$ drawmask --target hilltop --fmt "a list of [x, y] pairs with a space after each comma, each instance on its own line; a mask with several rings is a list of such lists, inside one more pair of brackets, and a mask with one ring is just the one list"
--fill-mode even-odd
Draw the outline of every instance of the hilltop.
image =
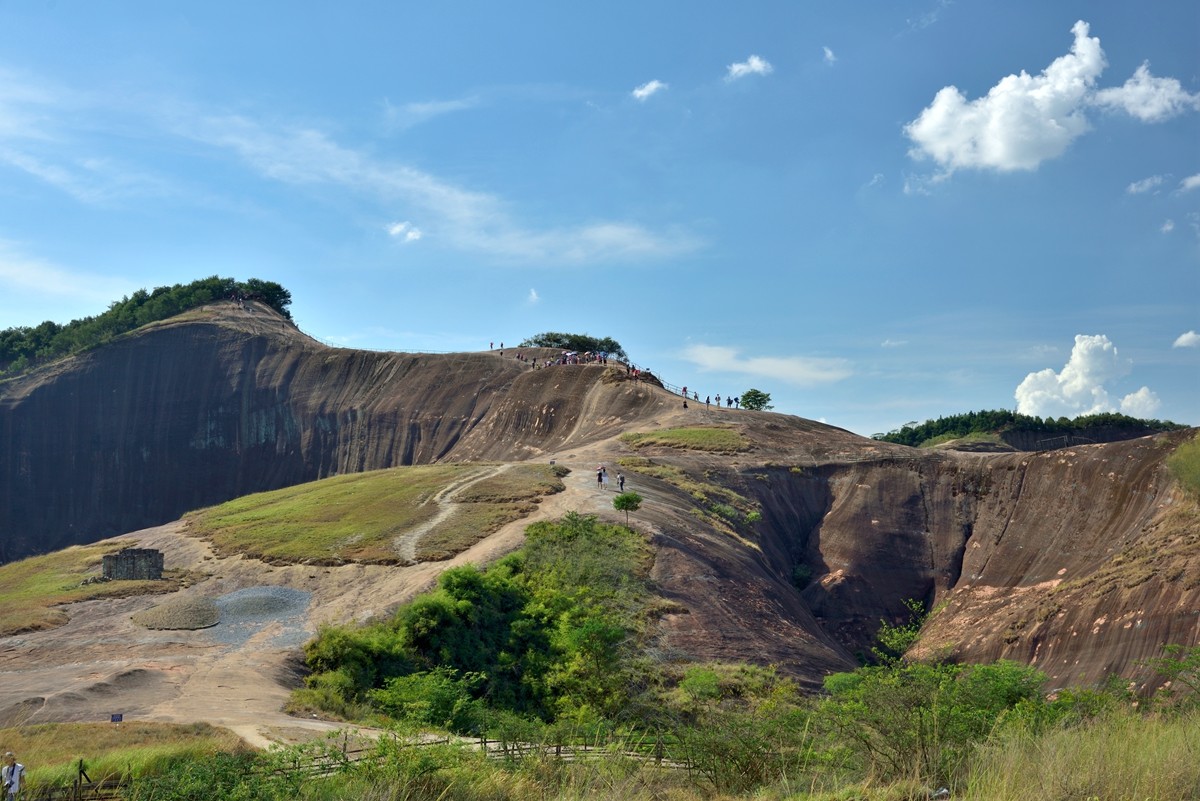
[[[35, 709], [36, 720], [97, 713], [116, 696], [161, 719], [212, 719], [216, 708], [241, 720], [277, 717], [295, 648], [320, 622], [368, 619], [411, 597], [451, 564], [489, 561], [517, 546], [527, 523], [577, 510], [623, 522], [594, 480], [597, 464], [622, 472], [646, 501], [633, 520], [653, 547], [652, 581], [663, 600], [652, 649], [663, 660], [735, 660], [774, 664], [814, 687], [828, 671], [848, 669], [872, 646], [880, 620], [903, 622], [910, 597], [935, 610], [921, 645], [969, 662], [1009, 657], [1038, 665], [1057, 685], [1101, 680], [1111, 673], [1148, 682], [1138, 663], [1169, 642], [1193, 645], [1200, 641], [1194, 610], [1200, 602], [1200, 512], [1163, 463], [1195, 430], [1035, 453], [972, 453], [914, 448], [864, 438], [818, 422], [772, 413], [682, 407], [677, 396], [613, 363], [533, 368], [510, 351], [445, 354], [376, 353], [326, 347], [266, 305], [207, 305], [0, 384], [0, 547], [6, 560], [114, 537], [165, 551], [168, 565], [197, 572], [178, 595], [216, 597], [265, 585], [291, 588], [304, 599], [282, 630], [296, 636], [223, 643], [215, 632], [147, 633], [128, 618], [164, 600], [147, 596], [77, 602], [61, 608], [69, 623], [4, 641], [11, 679], [0, 693], [0, 708], [11, 721]], [[387, 480], [406, 482], [413, 466], [455, 467], [400, 513], [391, 540], [358, 541], [320, 558], [201, 530], [189, 511], [276, 490], [323, 492], [327, 482], [373, 471], [400, 471]], [[561, 489], [509, 501], [509, 512], [480, 526], [481, 535], [429, 548], [429, 534], [481, 495], [500, 499], [499, 478], [550, 464], [563, 470]], [[549, 358], [555, 351], [526, 349], [524, 356]], [[126, 642], [119, 659], [103, 643]]]

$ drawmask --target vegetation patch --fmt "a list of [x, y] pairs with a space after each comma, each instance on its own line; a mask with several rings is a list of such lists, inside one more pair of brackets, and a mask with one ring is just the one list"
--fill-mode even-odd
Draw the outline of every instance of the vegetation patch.
[[315, 482], [244, 497], [188, 515], [189, 533], [209, 539], [219, 553], [244, 555], [278, 563], [338, 564], [350, 561], [370, 563], [395, 563], [400, 560], [393, 544], [395, 537], [432, 519], [439, 507], [429, 500], [457, 480], [467, 479], [485, 469], [477, 465], [432, 465], [389, 469], [334, 477]]
[[916, 447], [935, 445], [934, 440], [959, 439], [975, 434], [1001, 434], [1007, 432], [1032, 432], [1049, 437], [1085, 434], [1089, 428], [1124, 429], [1131, 437], [1186, 428], [1182, 425], [1167, 421], [1139, 419], [1116, 413], [1107, 413], [1069, 418], [1036, 417], [1005, 410], [992, 410], [967, 413], [942, 417], [919, 424], [912, 422], [892, 432], [874, 434], [873, 439]]
[[657, 463], [645, 457], [627, 457], [618, 460], [618, 464], [629, 471], [659, 479], [689, 494], [698, 505], [691, 511], [694, 515], [719, 529], [736, 536], [748, 546], [757, 547], [737, 531], [761, 521], [761, 513], [756, 504], [744, 496], [727, 487], [709, 480], [711, 476], [706, 473], [705, 480], [694, 478], [675, 465]]
[[534, 511], [541, 498], [565, 490], [561, 478], [570, 472], [566, 467], [547, 465], [517, 465], [495, 475], [474, 483], [455, 494], [452, 499], [457, 505], [451, 515], [424, 534], [417, 545], [416, 556], [418, 561], [435, 561], [449, 558], [480, 541], [509, 523], [527, 516]]
[[126, 722], [121, 724], [71, 723], [29, 725], [0, 729], [0, 741], [5, 751], [12, 751], [27, 767], [27, 777], [32, 788], [51, 786], [69, 786], [76, 778], [80, 759], [84, 760], [85, 769], [92, 781], [150, 774], [164, 771], [176, 760], [211, 758], [216, 753], [244, 751], [246, 747], [241, 738], [229, 730], [204, 723], [178, 725], [165, 723]]
[[137, 580], [99, 581], [103, 556], [131, 546], [127, 542], [105, 543], [71, 547], [49, 554], [32, 557], [0, 566], [0, 636], [54, 628], [67, 622], [68, 618], [61, 605], [92, 599], [124, 597], [137, 594], [170, 592], [191, 583], [193, 576], [178, 570], [165, 571], [163, 580], [145, 581]]
[[1182, 487], [1194, 497], [1200, 500], [1200, 435], [1178, 446], [1175, 450], [1167, 459], [1167, 464], [1172, 474]]
[[626, 433], [619, 439], [634, 448], [656, 446], [720, 453], [734, 453], [749, 450], [750, 442], [744, 435], [734, 429], [722, 427], [683, 427], [636, 433]]

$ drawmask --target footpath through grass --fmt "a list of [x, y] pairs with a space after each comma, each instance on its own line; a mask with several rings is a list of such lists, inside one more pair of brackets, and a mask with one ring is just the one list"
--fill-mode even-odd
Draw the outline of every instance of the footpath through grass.
[[[188, 515], [188, 533], [208, 539], [221, 555], [238, 553], [269, 562], [331, 564], [349, 562], [393, 564], [401, 561], [396, 539], [425, 525], [436, 524], [422, 536], [417, 548], [418, 559], [447, 558], [507, 523], [531, 512], [538, 497], [564, 489], [550, 465], [518, 465], [486, 478], [497, 466], [486, 464], [446, 464], [397, 468], [341, 476], [244, 497]], [[446, 519], [434, 522], [443, 506], [433, 498], [458, 483], [465, 488], [441, 500], [454, 506]]]

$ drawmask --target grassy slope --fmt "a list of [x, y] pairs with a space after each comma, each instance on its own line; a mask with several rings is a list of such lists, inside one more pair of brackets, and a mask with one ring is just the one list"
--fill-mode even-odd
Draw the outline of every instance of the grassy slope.
[[468, 483], [492, 467], [478, 464], [448, 464], [397, 468], [343, 476], [244, 497], [188, 515], [189, 533], [209, 539], [220, 554], [236, 553], [275, 562], [337, 563], [341, 562], [394, 563], [400, 558], [395, 546], [396, 537], [433, 521], [441, 506], [429, 501], [456, 482], [470, 485], [448, 499], [456, 504], [451, 514], [423, 537], [418, 547], [418, 558], [447, 558], [510, 521], [530, 513], [537, 498], [564, 488], [548, 465], [520, 465], [474, 484]]
[[84, 579], [99, 576], [103, 556], [131, 545], [127, 542], [75, 546], [50, 554], [30, 558], [0, 566], [0, 636], [52, 628], [67, 622], [67, 615], [57, 606], [79, 601], [109, 597], [118, 597], [149, 592], [164, 592], [177, 589], [182, 581], [179, 577], [156, 581], [114, 581], [84, 585]]
[[729, 428], [719, 427], [682, 427], [637, 433], [628, 433], [621, 436], [621, 440], [632, 447], [662, 446], [674, 448], [722, 453], [732, 453], [749, 450], [750, 441], [739, 432]]

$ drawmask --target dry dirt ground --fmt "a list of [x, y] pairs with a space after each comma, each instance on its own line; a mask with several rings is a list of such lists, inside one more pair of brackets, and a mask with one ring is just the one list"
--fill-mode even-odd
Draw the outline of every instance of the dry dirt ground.
[[[342, 566], [272, 565], [251, 558], [217, 556], [206, 542], [186, 535], [181, 521], [135, 532], [114, 539], [164, 551], [166, 567], [199, 571], [207, 577], [178, 593], [76, 603], [65, 608], [71, 620], [59, 628], [0, 639], [0, 725], [72, 721], [108, 721], [115, 712], [129, 719], [183, 723], [201, 721], [232, 728], [250, 744], [261, 747], [339, 728], [334, 722], [289, 716], [282, 711], [290, 690], [297, 685], [300, 647], [323, 622], [364, 621], [383, 614], [434, 583], [439, 572], [465, 562], [484, 564], [520, 546], [524, 527], [538, 519], [555, 519], [570, 511], [618, 518], [610, 503], [616, 491], [614, 461], [625, 450], [616, 440], [608, 440], [556, 453], [556, 462], [571, 469], [565, 491], [545, 498], [530, 517], [511, 523], [451, 560], [407, 566], [349, 565]], [[130, 617], [137, 612], [183, 596], [217, 599], [256, 587], [286, 587], [308, 601], [261, 619], [192, 631], [153, 631], [134, 624]], [[610, 466], [609, 491], [598, 490], [595, 470], [602, 463]], [[654, 489], [638, 486], [637, 476], [629, 476], [626, 487], [654, 500]], [[650, 425], [669, 425], [678, 414], [666, 411]], [[449, 493], [440, 493], [432, 502], [450, 505]]]

